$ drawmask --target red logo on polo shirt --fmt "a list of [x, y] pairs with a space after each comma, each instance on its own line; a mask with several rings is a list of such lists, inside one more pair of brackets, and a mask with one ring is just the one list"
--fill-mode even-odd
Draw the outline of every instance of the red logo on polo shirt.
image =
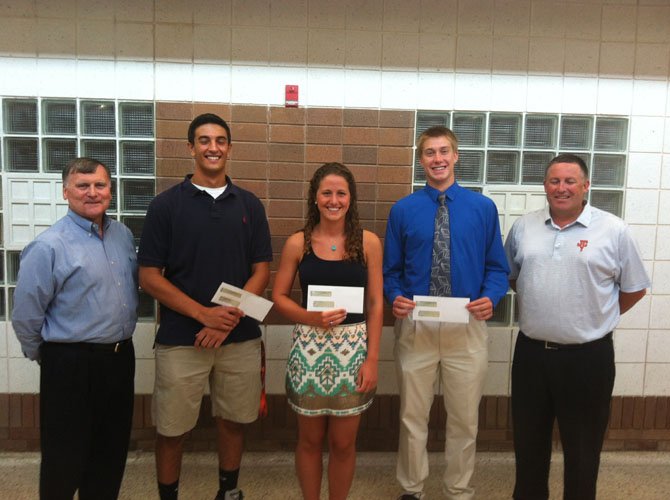
[[588, 240], [581, 240], [577, 243], [577, 247], [581, 248], [580, 249], [580, 252], [582, 252], [584, 248], [588, 246]]
[[247, 222], [246, 216], [244, 215], [243, 214], [242, 220], [243, 224], [246, 224]]

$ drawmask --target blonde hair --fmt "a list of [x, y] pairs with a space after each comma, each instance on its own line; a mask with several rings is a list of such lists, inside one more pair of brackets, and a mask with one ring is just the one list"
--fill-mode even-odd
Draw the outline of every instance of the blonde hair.
[[450, 143], [454, 152], [458, 152], [458, 139], [452, 130], [444, 126], [434, 126], [425, 130], [419, 137], [416, 146], [419, 157], [422, 153], [423, 149], [426, 140], [430, 138], [446, 137]]

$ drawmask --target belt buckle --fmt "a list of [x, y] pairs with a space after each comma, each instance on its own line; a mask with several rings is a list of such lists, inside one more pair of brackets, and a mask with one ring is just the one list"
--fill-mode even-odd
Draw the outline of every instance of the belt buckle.
[[547, 350], [558, 350], [558, 347], [556, 347], [551, 345], [549, 345], [553, 343], [549, 341], [544, 341], [544, 348]]
[[118, 353], [120, 349], [121, 345], [121, 342], [116, 342], [114, 346], [113, 352], [116, 353]]

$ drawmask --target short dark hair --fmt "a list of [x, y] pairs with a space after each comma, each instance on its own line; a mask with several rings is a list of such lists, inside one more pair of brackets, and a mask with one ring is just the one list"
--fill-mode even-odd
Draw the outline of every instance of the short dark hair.
[[108, 179], [111, 179], [111, 173], [108, 167], [100, 161], [87, 157], [78, 157], [68, 162], [64, 167], [62, 171], [62, 177], [63, 185], [66, 187], [69, 176], [74, 173], [91, 174], [97, 170], [98, 166], [102, 166], [106, 171]]
[[207, 124], [215, 124], [221, 126], [226, 130], [228, 142], [230, 144], [232, 139], [229, 125], [222, 118], [215, 114], [211, 113], [207, 113], [196, 116], [189, 125], [187, 139], [190, 144], [194, 144], [195, 138], [195, 132], [198, 127]]
[[547, 166], [545, 170], [545, 178], [550, 167], [558, 163], [566, 163], [577, 164], [580, 168], [584, 176], [585, 180], [589, 180], [589, 175], [588, 168], [584, 160], [580, 156], [570, 153], [562, 153], [552, 159]]

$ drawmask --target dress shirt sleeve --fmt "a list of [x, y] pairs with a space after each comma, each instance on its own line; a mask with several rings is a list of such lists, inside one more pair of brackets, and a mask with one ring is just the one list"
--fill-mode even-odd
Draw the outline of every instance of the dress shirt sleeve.
[[487, 247], [485, 257], [485, 266], [483, 283], [481, 296], [490, 298], [494, 306], [505, 296], [509, 288], [509, 283], [508, 278], [509, 272], [509, 268], [502, 241], [498, 213], [495, 205], [491, 201], [491, 211], [489, 221], [489, 229], [487, 237]]
[[520, 269], [516, 262], [517, 248], [516, 234], [519, 227], [519, 218], [512, 226], [505, 241], [504, 248], [508, 264], [510, 269], [509, 280], [515, 280], [518, 278]]
[[55, 288], [53, 268], [53, 253], [49, 245], [41, 242], [34, 241], [25, 247], [21, 255], [17, 284], [14, 294], [14, 306], [12, 314], [12, 324], [25, 356], [32, 360], [39, 360], [39, 349], [43, 340], [41, 334], [47, 311], [55, 292]]
[[394, 299], [399, 295], [403, 295], [402, 286], [402, 277], [404, 266], [404, 260], [400, 218], [402, 217], [396, 204], [392, 208], [388, 219], [384, 242], [383, 271], [383, 282], [384, 294], [389, 303], [393, 303]]
[[639, 291], [651, 287], [651, 281], [645, 267], [638, 247], [627, 224], [620, 233], [618, 245], [620, 266], [618, 279], [620, 290], [625, 293], [630, 293]]

